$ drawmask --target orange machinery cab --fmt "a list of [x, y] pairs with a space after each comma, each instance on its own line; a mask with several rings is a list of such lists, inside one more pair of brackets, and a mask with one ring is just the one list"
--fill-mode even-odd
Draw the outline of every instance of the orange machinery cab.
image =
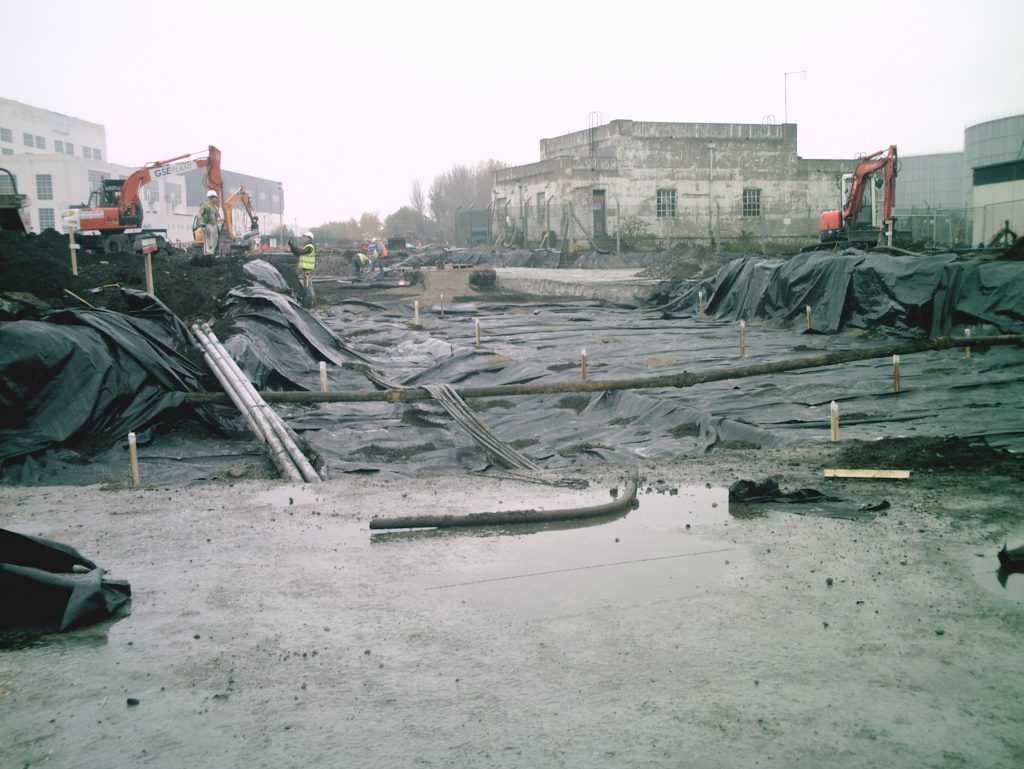
[[819, 238], [821, 242], [827, 242], [839, 239], [842, 233], [842, 229], [841, 212], [837, 210], [829, 210], [822, 213], [819, 224]]

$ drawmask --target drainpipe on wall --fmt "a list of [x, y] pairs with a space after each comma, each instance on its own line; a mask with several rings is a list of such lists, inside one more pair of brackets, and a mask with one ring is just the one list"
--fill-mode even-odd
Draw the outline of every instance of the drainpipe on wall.
[[714, 233], [714, 217], [713, 194], [714, 164], [714, 155], [716, 146], [714, 142], [708, 142], [707, 147], [709, 151], [709, 204], [708, 208], [709, 220], [709, 238], [710, 246], [713, 247], [715, 242]]

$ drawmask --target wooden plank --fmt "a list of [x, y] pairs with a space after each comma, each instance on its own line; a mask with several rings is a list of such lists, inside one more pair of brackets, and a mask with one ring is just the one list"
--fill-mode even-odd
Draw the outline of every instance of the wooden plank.
[[911, 471], [905, 470], [861, 469], [824, 469], [824, 477], [847, 478], [888, 479], [906, 479], [910, 477]]

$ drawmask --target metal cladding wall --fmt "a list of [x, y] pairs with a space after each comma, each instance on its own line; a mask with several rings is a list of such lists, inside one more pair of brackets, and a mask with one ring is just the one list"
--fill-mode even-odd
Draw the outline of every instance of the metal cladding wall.
[[901, 156], [897, 187], [895, 212], [897, 216], [924, 210], [964, 208], [970, 207], [970, 186], [964, 186], [964, 152], [912, 156]]
[[1008, 164], [1024, 159], [1024, 114], [974, 124], [965, 130], [965, 189], [972, 189], [973, 223], [973, 241], [983, 245], [1008, 222], [1013, 230], [1019, 233], [1024, 229], [1024, 202], [1021, 198], [1021, 182], [1007, 181], [1000, 184], [986, 184], [975, 187], [975, 169]]
[[965, 163], [968, 177], [974, 168], [1012, 161], [1020, 159], [1024, 150], [1024, 114], [1023, 114], [970, 125], [965, 131], [964, 144]]

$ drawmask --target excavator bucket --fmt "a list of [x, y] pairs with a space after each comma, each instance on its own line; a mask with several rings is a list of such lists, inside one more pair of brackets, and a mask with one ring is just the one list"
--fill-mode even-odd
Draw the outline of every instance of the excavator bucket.
[[29, 228], [27, 196], [18, 194], [13, 174], [6, 169], [0, 167], [0, 230], [9, 230], [23, 233], [27, 233]]

